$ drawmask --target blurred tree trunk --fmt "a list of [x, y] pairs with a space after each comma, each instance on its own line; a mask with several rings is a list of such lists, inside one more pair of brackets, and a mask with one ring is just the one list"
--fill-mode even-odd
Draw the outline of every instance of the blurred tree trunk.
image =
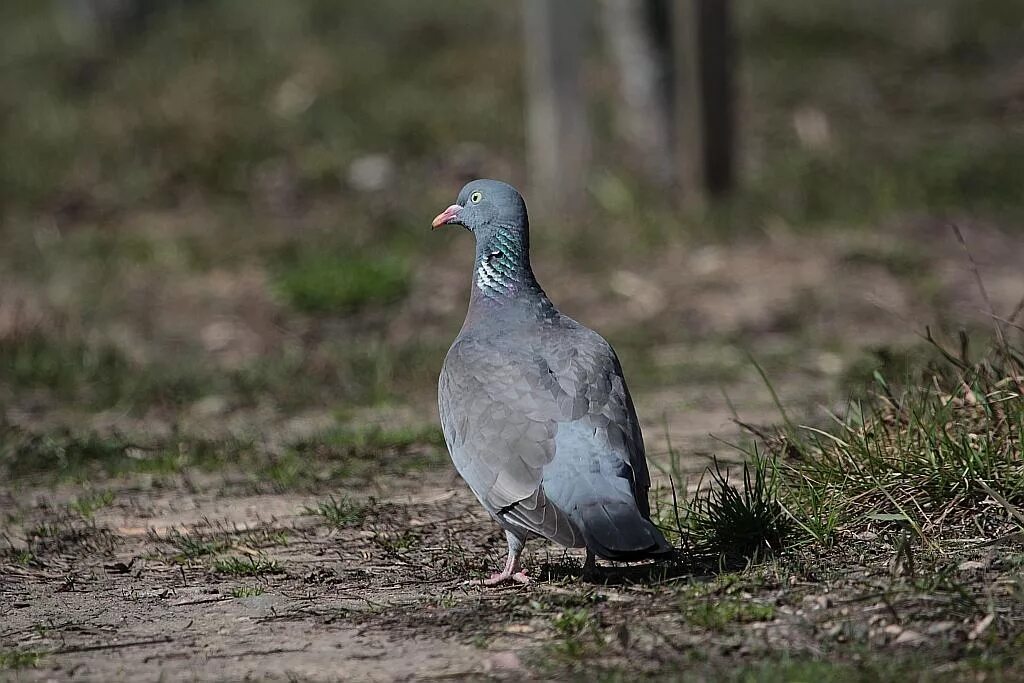
[[719, 196], [732, 190], [735, 182], [735, 138], [734, 41], [731, 0], [679, 0], [673, 3], [672, 21], [675, 118], [678, 126], [677, 145], [679, 176], [684, 200], [690, 203], [703, 201], [704, 195]]
[[169, 0], [61, 0], [73, 19], [79, 23], [82, 29], [94, 36], [109, 34], [116, 36], [128, 32], [134, 32], [143, 28], [148, 17], [154, 12], [172, 4]]
[[532, 196], [542, 212], [574, 213], [584, 206], [590, 145], [586, 106], [581, 77], [588, 5], [587, 0], [524, 0], [525, 68], [526, 74], [528, 164]]
[[673, 151], [671, 70], [672, 65], [670, 26], [668, 19], [671, 0], [602, 0], [603, 29], [618, 73], [619, 101], [616, 113], [616, 124], [622, 137], [632, 151], [633, 163], [651, 180], [665, 187], [673, 183], [676, 173]]
[[620, 99], [616, 114], [618, 126], [638, 166], [652, 180], [662, 185], [677, 184], [684, 204], [701, 204], [707, 196], [725, 195], [734, 185], [735, 134], [733, 73], [734, 49], [730, 0], [603, 0], [603, 25], [619, 77]]
[[734, 35], [731, 0], [699, 0], [699, 43], [701, 70], [702, 111], [703, 117], [705, 186], [712, 195], [725, 194], [734, 187], [735, 150]]
[[92, 87], [105, 69], [116, 62], [117, 54], [142, 39], [152, 20], [162, 13], [189, 3], [205, 2], [205, 0], [55, 0], [60, 13], [62, 31], [66, 39], [83, 47], [73, 79], [74, 83], [83, 88]]

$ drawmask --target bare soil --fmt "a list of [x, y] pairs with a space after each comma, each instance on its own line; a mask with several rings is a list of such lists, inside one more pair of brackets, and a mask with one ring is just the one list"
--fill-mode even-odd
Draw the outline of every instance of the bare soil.
[[[932, 675], [968, 676], [957, 662], [1006, 637], [1009, 613], [991, 619], [975, 604], [1023, 589], [1016, 555], [998, 547], [978, 547], [948, 559], [955, 579], [968, 586], [969, 600], [948, 589], [923, 587], [893, 572], [896, 536], [845, 539], [860, 554], [857, 565], [841, 566], [810, 551], [736, 575], [703, 557], [683, 566], [606, 567], [606, 584], [581, 581], [579, 554], [533, 542], [526, 562], [536, 580], [529, 585], [488, 588], [465, 584], [492, 571], [503, 559], [504, 541], [449, 465], [406, 472], [365, 473], [338, 487], [294, 491], [254, 481], [250, 473], [232, 470], [120, 477], [82, 483], [0, 482], [8, 546], [0, 560], [0, 651], [39, 653], [34, 665], [0, 670], [10, 680], [324, 680], [592, 679], [595, 669], [643, 674], [682, 670], [697, 679], [728, 677], [771, 658], [827, 658], [856, 667], [866, 659], [919, 661]], [[783, 235], [737, 246], [673, 247], [651, 262], [608, 275], [547, 277], [544, 284], [563, 309], [623, 342], [626, 371], [634, 352], [643, 390], [635, 392], [656, 470], [667, 462], [668, 442], [683, 455], [683, 470], [699, 475], [711, 450], [728, 456], [730, 451], [708, 435], [735, 438], [734, 409], [748, 422], [775, 423], [779, 416], [770, 393], [749, 363], [719, 340], [742, 340], [765, 364], [781, 398], [801, 421], [842, 407], [839, 377], [863, 348], [912, 345], [926, 322], [989, 324], [971, 269], [955, 241], [937, 224], [901, 227], [891, 240], [857, 233], [826, 238]], [[457, 264], [426, 265], [413, 294], [390, 326], [396, 340], [412, 328], [454, 334], [459, 305], [434, 310], [416, 302], [457, 300], [464, 285]], [[1024, 240], [976, 227], [969, 235], [996, 310], [1007, 311], [1024, 293]], [[354, 518], [339, 526], [312, 512], [330, 496], [355, 505]], [[99, 491], [108, 497], [85, 514], [70, 504]], [[411, 407], [417, 418], [431, 419], [430, 396]], [[12, 408], [6, 417], [13, 424], [28, 424], [33, 417]], [[204, 425], [212, 431], [230, 421], [215, 413]], [[283, 419], [263, 423], [264, 433], [286, 428]], [[723, 367], [722, 376], [700, 372], [701, 366]], [[558, 272], [541, 260], [538, 271]]]

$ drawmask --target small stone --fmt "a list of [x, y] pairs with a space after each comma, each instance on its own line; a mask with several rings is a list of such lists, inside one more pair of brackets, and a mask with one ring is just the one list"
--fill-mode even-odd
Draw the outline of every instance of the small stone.
[[503, 651], [494, 654], [487, 658], [484, 665], [485, 671], [507, 670], [517, 670], [522, 668], [521, 662], [516, 653], [509, 651]]
[[806, 609], [828, 609], [831, 605], [831, 599], [826, 595], [808, 595], [803, 597], [802, 602]]
[[347, 179], [350, 186], [358, 191], [367, 192], [379, 191], [390, 185], [394, 177], [394, 164], [386, 154], [371, 154], [354, 160], [348, 168]]
[[838, 375], [844, 368], [844, 364], [842, 358], [838, 354], [831, 352], [821, 352], [817, 358], [817, 364], [818, 368], [823, 374], [830, 375]]
[[228, 410], [230, 406], [226, 398], [218, 395], [210, 395], [198, 400], [191, 405], [190, 412], [197, 417], [208, 418], [216, 417], [225, 414]]
[[916, 631], [909, 629], [904, 629], [895, 639], [894, 644], [908, 646], [919, 646], [927, 640], [926, 636]]
[[939, 635], [947, 632], [955, 628], [957, 622], [949, 621], [940, 621], [929, 625], [925, 632], [929, 635]]
[[958, 570], [963, 571], [969, 571], [982, 570], [987, 567], [987, 563], [976, 560], [967, 560], [958, 564]]
[[968, 640], [976, 640], [981, 634], [985, 632], [994, 620], [994, 613], [989, 613], [978, 622], [972, 629], [968, 635]]

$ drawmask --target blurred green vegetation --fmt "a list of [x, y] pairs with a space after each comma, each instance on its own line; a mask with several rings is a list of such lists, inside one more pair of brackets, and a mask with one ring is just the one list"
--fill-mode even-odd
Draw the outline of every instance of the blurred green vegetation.
[[[453, 194], [433, 171], [453, 162], [453, 148], [478, 142], [484, 168], [507, 168], [521, 178], [523, 127], [518, 5], [450, 0], [418, 6], [391, 0], [366, 5], [320, 1], [263, 4], [232, 0], [174, 3], [150, 17], [137, 34], [118, 40], [82, 29], [55, 3], [14, 0], [0, 8], [0, 62], [3, 160], [0, 166], [0, 199], [8, 217], [53, 212], [66, 219], [103, 218], [133, 209], [178, 206], [199, 196], [208, 202], [295, 203], [290, 209], [305, 214], [318, 200], [346, 207], [345, 220], [335, 214], [333, 230], [386, 217], [422, 226], [425, 200]], [[880, 0], [861, 3], [761, 0], [740, 5], [744, 189], [725, 207], [755, 220], [775, 214], [792, 223], [869, 220], [895, 210], [1010, 212], [1019, 215], [1024, 134], [1015, 118], [1023, 105], [1019, 74], [1024, 8], [1012, 0], [915, 0], [897, 5]], [[390, 154], [398, 175], [379, 195], [362, 197], [346, 183], [346, 168], [363, 155]], [[654, 204], [620, 164], [609, 116], [596, 116], [597, 166], [616, 176], [647, 205]], [[612, 83], [592, 82], [596, 111], [607, 111]], [[593, 70], [609, 68], [601, 49], [593, 50]]]
[[59, 400], [82, 401], [88, 405], [100, 408], [135, 402], [145, 405], [164, 400], [178, 405], [193, 400], [204, 394], [203, 380], [197, 373], [188, 373], [184, 367], [175, 367], [157, 363], [147, 364], [145, 372], [140, 372], [118, 348], [107, 344], [91, 345], [80, 339], [66, 339], [54, 334], [32, 332], [24, 337], [0, 339], [0, 369], [5, 379], [15, 391], [35, 390], [48, 392]]
[[[0, 403], [42, 413], [59, 407], [88, 412], [113, 410], [152, 420], [214, 396], [233, 408], [272, 405], [281, 411], [431, 403], [437, 369], [462, 312], [432, 299], [453, 296], [439, 262], [469, 278], [463, 259], [447, 253], [467, 241], [429, 233], [429, 220], [471, 175], [501, 176], [523, 185], [523, 88], [518, 4], [447, 0], [426, 4], [401, 1], [266, 3], [226, 0], [171, 1], [126, 35], [87, 30], [56, 2], [9, 0], [0, 9]], [[819, 1], [759, 0], [739, 4], [742, 184], [734, 198], [688, 214], [677, 212], [672, 194], [644, 185], [627, 163], [611, 122], [615, 83], [596, 27], [586, 75], [594, 113], [593, 207], [573, 224], [535, 224], [534, 244], [570, 272], [606, 273], [625, 255], [653, 253], [686, 239], [736, 239], [780, 226], [808, 231], [875, 225], [897, 215], [968, 215], [1013, 228], [1024, 215], [1024, 135], [1023, 4], [1014, 0]], [[678, 342], [678, 320], [670, 328], [607, 332], [633, 354], [639, 381], [657, 384], [734, 376], [744, 361], [729, 349], [672, 368], [646, 355], [652, 340]], [[910, 252], [866, 250], [849, 258], [919, 279], [925, 267]]]
[[[337, 484], [344, 480], [364, 480], [385, 472], [399, 473], [435, 465], [443, 458], [443, 440], [437, 425], [419, 423], [414, 426], [387, 428], [379, 426], [337, 427], [302, 438], [290, 440], [269, 451], [251, 438], [202, 438], [194, 435], [174, 434], [164, 437], [150, 435], [146, 442], [138, 443], [121, 434], [56, 430], [40, 435], [0, 425], [0, 474], [13, 479], [31, 479], [47, 483], [70, 481], [87, 483], [98, 477], [112, 477], [130, 474], [173, 475], [190, 470], [213, 472], [240, 467], [255, 486], [283, 490], [310, 489], [319, 484]], [[86, 516], [103, 505], [106, 499], [101, 496], [77, 501], [75, 509]]]
[[1021, 50], [1019, 36], [1024, 24], [1024, 6], [1011, 0], [882, 2], [850, 3], [795, 0], [791, 2], [755, 2], [738, 5], [743, 15], [742, 45], [750, 100], [744, 121], [748, 162], [753, 166], [749, 194], [753, 204], [792, 223], [848, 222], [869, 223], [898, 211], [978, 213], [1019, 220], [1021, 205], [1016, 180], [1023, 170], [1024, 132], [1018, 120], [1024, 98], [1020, 78]]
[[[64, 204], [66, 210], [106, 212], [141, 206], [172, 206], [193, 192], [226, 200], [254, 198], [267, 163], [286, 163], [298, 194], [331, 194], [343, 189], [342, 173], [348, 162], [367, 151], [394, 151], [413, 159], [467, 139], [509, 144], [506, 123], [519, 120], [515, 89], [501, 85], [516, 82], [516, 63], [495, 57], [514, 40], [514, 14], [471, 2], [446, 2], [419, 10], [393, 0], [366, 6], [325, 1], [259, 4], [233, 0], [173, 4], [150, 19], [140, 34], [121, 41], [85, 33], [55, 9], [57, 4], [22, 0], [4, 4], [1, 17], [5, 39], [0, 50], [3, 67], [4, 161], [0, 186], [5, 205], [32, 209]], [[477, 59], [488, 59], [488, 71], [464, 68], [455, 45], [436, 41], [453, 14], [464, 24], [478, 27]], [[508, 103], [514, 106], [503, 122], [499, 110]], [[459, 106], [437, 106], [448, 97]]]
[[405, 265], [393, 259], [338, 257], [325, 254], [293, 263], [281, 272], [276, 281], [278, 291], [299, 311], [325, 314], [350, 312], [374, 304], [386, 305], [401, 299], [408, 289], [408, 273]]

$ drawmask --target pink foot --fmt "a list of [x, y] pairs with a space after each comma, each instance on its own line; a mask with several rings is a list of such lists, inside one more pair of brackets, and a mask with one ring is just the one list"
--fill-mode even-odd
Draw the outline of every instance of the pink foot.
[[495, 573], [490, 578], [483, 580], [475, 580], [467, 582], [472, 585], [494, 586], [509, 581], [521, 584], [528, 584], [531, 580], [524, 569], [513, 573], [511, 570], [499, 573]]

